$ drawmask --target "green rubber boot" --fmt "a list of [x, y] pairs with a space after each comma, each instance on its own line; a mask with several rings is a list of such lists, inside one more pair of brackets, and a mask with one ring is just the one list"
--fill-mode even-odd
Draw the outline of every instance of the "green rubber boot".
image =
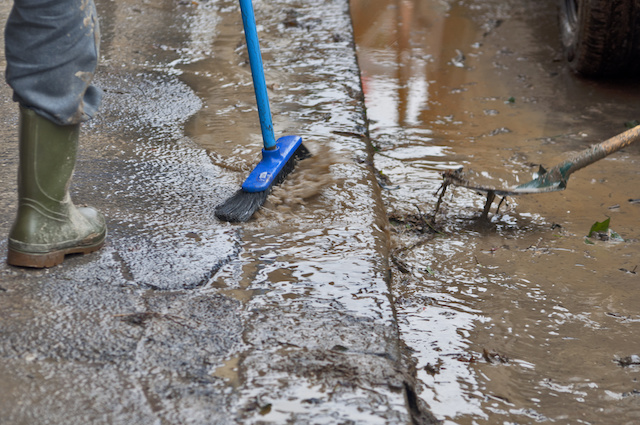
[[20, 108], [20, 138], [18, 181], [18, 192], [19, 200], [17, 216], [9, 235], [7, 261], [10, 265], [35, 268], [52, 267], [63, 262], [65, 255], [77, 253], [86, 254], [97, 250], [103, 246], [106, 236], [106, 226], [104, 217], [96, 210], [88, 207], [78, 208], [71, 201], [68, 190], [75, 164], [80, 125], [60, 126], [38, 115], [32, 110]]

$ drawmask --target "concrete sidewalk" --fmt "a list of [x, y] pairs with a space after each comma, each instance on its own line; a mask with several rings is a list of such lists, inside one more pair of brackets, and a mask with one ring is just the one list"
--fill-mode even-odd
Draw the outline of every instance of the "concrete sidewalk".
[[[255, 220], [238, 226], [216, 221], [213, 208], [233, 193], [258, 159], [260, 139], [237, 1], [156, 2], [130, 1], [97, 1], [103, 31], [102, 62], [97, 83], [107, 92], [100, 117], [85, 126], [73, 188], [75, 202], [95, 205], [108, 216], [109, 243], [97, 254], [68, 259], [63, 265], [47, 270], [23, 270], [0, 264], [0, 424], [68, 424], [381, 423], [430, 423], [434, 421], [415, 395], [411, 361], [403, 353], [387, 283], [387, 222], [367, 148], [367, 124], [347, 0], [260, 1], [255, 4], [277, 135], [300, 134], [315, 156]], [[17, 110], [5, 85], [0, 92], [2, 133], [0, 180], [0, 250], [6, 253], [6, 238], [16, 209]], [[319, 185], [318, 192], [301, 203], [286, 196]], [[331, 179], [317, 178], [324, 169]], [[0, 5], [5, 18], [9, 5]]]

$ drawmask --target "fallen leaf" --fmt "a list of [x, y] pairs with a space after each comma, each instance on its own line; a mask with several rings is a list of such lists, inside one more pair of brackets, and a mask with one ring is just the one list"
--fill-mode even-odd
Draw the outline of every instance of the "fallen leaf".
[[593, 233], [607, 232], [609, 228], [610, 220], [610, 218], [608, 218], [602, 222], [595, 222], [592, 226], [589, 232], [588, 237], [592, 237]]

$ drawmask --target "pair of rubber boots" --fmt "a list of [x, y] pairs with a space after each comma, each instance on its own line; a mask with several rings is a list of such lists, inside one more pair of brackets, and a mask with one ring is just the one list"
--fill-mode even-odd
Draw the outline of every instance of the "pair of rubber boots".
[[73, 204], [69, 195], [69, 186], [75, 165], [79, 134], [79, 125], [60, 126], [38, 115], [30, 109], [20, 108], [18, 191], [19, 199], [17, 217], [9, 233], [7, 261], [9, 265], [38, 268], [51, 267], [62, 263], [66, 254], [86, 254], [97, 250], [103, 246], [106, 236], [106, 224], [102, 214], [90, 207], [77, 207]]

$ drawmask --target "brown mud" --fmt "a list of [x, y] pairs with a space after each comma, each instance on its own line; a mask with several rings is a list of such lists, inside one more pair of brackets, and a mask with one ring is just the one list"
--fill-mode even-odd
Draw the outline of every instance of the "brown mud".
[[[591, 81], [572, 75], [564, 64], [558, 36], [556, 1], [352, 0], [352, 11], [376, 167], [392, 229], [393, 292], [402, 336], [417, 363], [421, 397], [444, 423], [473, 424], [550, 422], [565, 423], [600, 423], [603, 417], [615, 417], [618, 423], [636, 423], [640, 370], [633, 360], [640, 350], [637, 339], [640, 305], [640, 207], [630, 200], [640, 198], [640, 145], [633, 145], [572, 175], [564, 192], [506, 198], [497, 215], [493, 204], [488, 223], [478, 220], [486, 198], [467, 189], [449, 187], [434, 223], [432, 216], [443, 171], [463, 167], [482, 184], [511, 186], [529, 181], [542, 163], [547, 169], [574, 153], [626, 130], [625, 124], [640, 117], [640, 84], [636, 81]], [[614, 237], [587, 237], [593, 224], [609, 218]]]

